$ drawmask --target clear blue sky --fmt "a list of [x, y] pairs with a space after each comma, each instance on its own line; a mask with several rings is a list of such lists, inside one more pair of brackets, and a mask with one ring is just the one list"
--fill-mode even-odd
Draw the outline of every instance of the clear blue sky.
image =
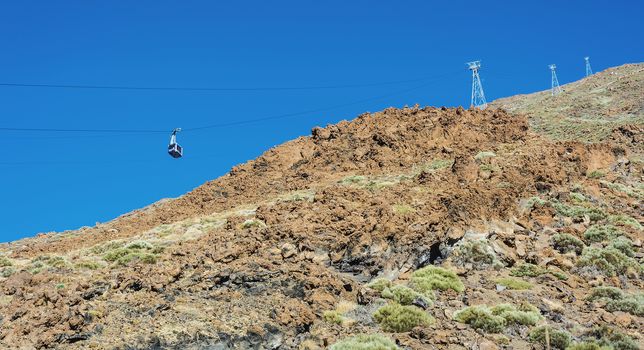
[[551, 82], [547, 64], [556, 63], [561, 84], [584, 76], [583, 56], [590, 55], [594, 70], [643, 60], [642, 1], [492, 1], [480, 2], [446, 1], [3, 1], [0, 8], [0, 83], [205, 87], [257, 87], [365, 84], [441, 76], [437, 79], [340, 89], [233, 92], [85, 90], [0, 86], [0, 127], [84, 129], [154, 129], [167, 130], [247, 120], [316, 109], [326, 110], [287, 118], [179, 134], [187, 157], [174, 161], [165, 152], [169, 134], [115, 134], [20, 132], [0, 131], [3, 148], [0, 170], [2, 203], [0, 213], [0, 242], [48, 231], [70, 229], [102, 222], [165, 197], [175, 197], [226, 173], [231, 166], [252, 159], [270, 147], [308, 133], [312, 127], [355, 117], [359, 113], [409, 105], [456, 106], [469, 104], [470, 77], [463, 63], [480, 58], [483, 65], [481, 74], [488, 99], [546, 89]]

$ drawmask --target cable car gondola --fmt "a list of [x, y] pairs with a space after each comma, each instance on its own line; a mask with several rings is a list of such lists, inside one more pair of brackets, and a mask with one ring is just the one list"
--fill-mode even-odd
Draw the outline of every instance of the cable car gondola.
[[180, 129], [182, 128], [175, 128], [172, 132], [169, 145], [168, 146], [168, 154], [174, 158], [178, 158], [182, 157], [183, 153], [183, 149], [182, 148], [176, 141], [176, 133], [182, 130]]

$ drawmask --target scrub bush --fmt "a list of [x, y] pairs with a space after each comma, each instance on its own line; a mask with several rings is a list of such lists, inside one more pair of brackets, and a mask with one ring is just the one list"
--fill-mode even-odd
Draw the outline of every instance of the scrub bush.
[[382, 307], [375, 312], [373, 316], [374, 318], [385, 331], [392, 332], [407, 332], [417, 326], [427, 326], [433, 323], [433, 318], [419, 308], [414, 306], [405, 306], [398, 304], [389, 304]]
[[434, 290], [440, 290], [444, 291], [450, 289], [460, 293], [464, 290], [464, 285], [455, 273], [451, 271], [438, 267], [429, 265], [416, 271], [411, 275], [410, 287], [418, 292], [425, 294], [431, 293]]

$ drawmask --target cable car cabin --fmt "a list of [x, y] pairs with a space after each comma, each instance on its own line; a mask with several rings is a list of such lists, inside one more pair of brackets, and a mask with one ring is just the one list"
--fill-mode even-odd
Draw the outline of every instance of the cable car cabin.
[[168, 153], [174, 158], [178, 158], [182, 157], [183, 151], [182, 147], [176, 143], [172, 144], [171, 143], [168, 147]]
[[168, 154], [174, 158], [178, 158], [182, 157], [183, 153], [183, 150], [181, 146], [177, 143], [176, 138], [176, 133], [182, 130], [179, 128], [175, 128], [177, 129], [174, 129], [171, 135], [170, 142], [168, 146]]

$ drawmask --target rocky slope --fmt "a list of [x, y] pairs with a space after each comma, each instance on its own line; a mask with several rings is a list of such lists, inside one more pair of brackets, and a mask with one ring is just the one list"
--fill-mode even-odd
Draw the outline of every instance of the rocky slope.
[[644, 125], [644, 63], [625, 65], [609, 69], [581, 80], [562, 86], [564, 93], [554, 98], [549, 90], [527, 95], [518, 95], [494, 101], [490, 106], [494, 108], [501, 108], [513, 113], [527, 114], [531, 121], [531, 125], [535, 131], [545, 134], [556, 140], [571, 140], [593, 142], [603, 141], [610, 137], [612, 131], [621, 127], [626, 129], [631, 125]]
[[[546, 348], [546, 327], [550, 346], [563, 348], [574, 343], [592, 342], [617, 349], [637, 349], [644, 341], [639, 334], [644, 325], [642, 284], [642, 82], [640, 73], [626, 75], [605, 92], [616, 108], [623, 108], [625, 98], [638, 102], [609, 133], [602, 134], [603, 143], [552, 140], [552, 132], [537, 126], [550, 116], [525, 102], [540, 97], [539, 109], [547, 103], [566, 104], [567, 94], [576, 94], [575, 103], [583, 103], [587, 81], [570, 85], [557, 101], [538, 95], [495, 102], [521, 114], [512, 114], [500, 109], [477, 110], [422, 108], [389, 109], [311, 131], [311, 135], [288, 142], [179, 198], [163, 201], [103, 224], [74, 231], [46, 234], [0, 246], [0, 348], [120, 349], [338, 349], [519, 349]], [[606, 110], [589, 104], [584, 115], [591, 112], [596, 120], [616, 118]], [[590, 78], [599, 81], [611, 78], [610, 70]], [[640, 65], [615, 68], [620, 72]]]

